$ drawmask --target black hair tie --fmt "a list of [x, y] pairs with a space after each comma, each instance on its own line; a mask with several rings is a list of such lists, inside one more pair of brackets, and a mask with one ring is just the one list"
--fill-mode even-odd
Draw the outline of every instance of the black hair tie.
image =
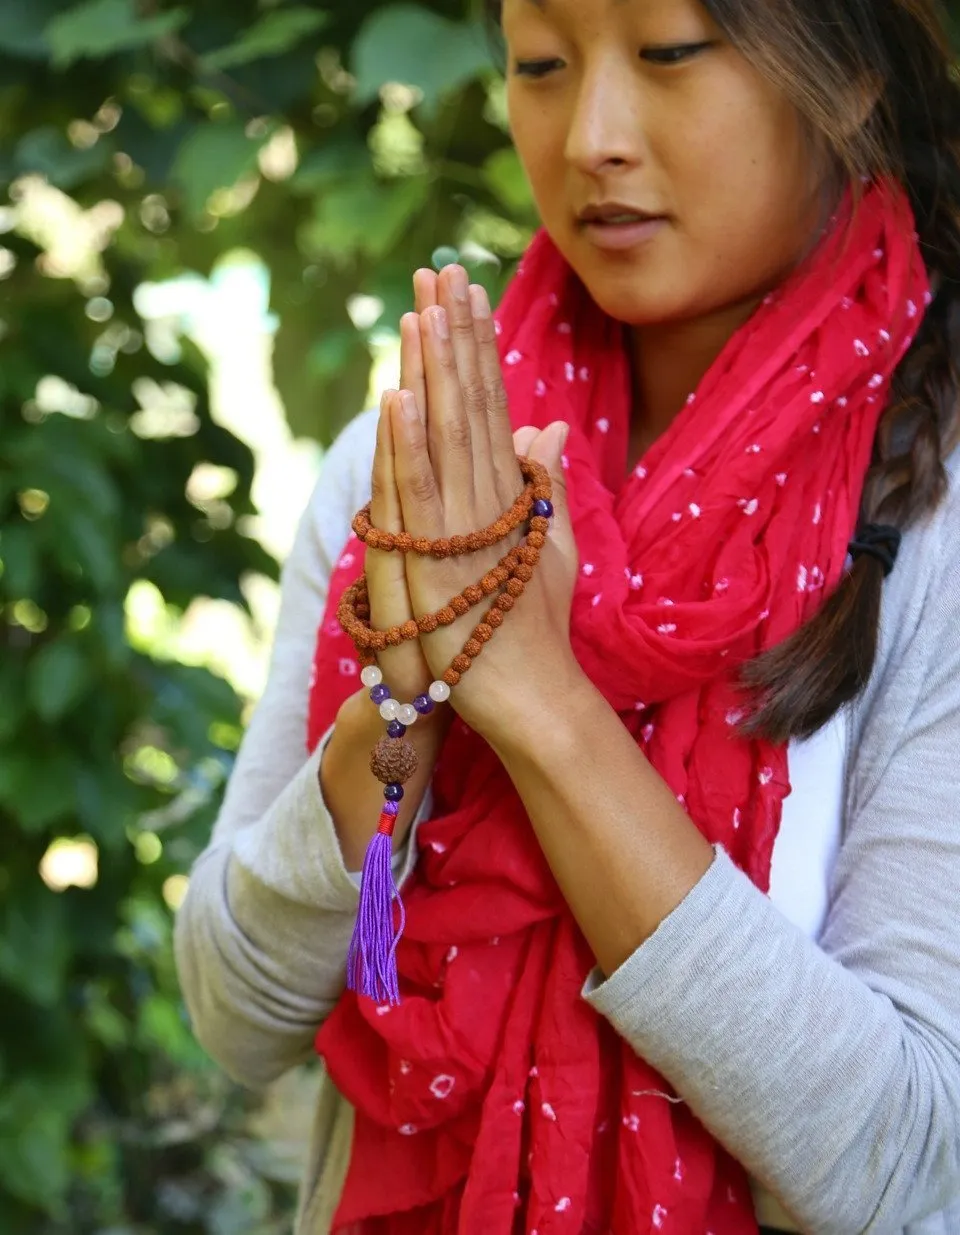
[[862, 526], [856, 532], [848, 547], [848, 552], [853, 559], [864, 555], [869, 556], [880, 562], [883, 567], [885, 577], [889, 576], [893, 569], [902, 540], [902, 536], [899, 529], [891, 525], [870, 523]]

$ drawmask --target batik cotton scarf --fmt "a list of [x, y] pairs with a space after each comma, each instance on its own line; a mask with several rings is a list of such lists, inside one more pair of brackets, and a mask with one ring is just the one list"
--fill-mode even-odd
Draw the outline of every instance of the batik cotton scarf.
[[[577, 659], [700, 830], [765, 890], [789, 775], [786, 747], [737, 735], [745, 701], [735, 685], [738, 665], [782, 640], [814, 613], [842, 576], [876, 429], [894, 371], [917, 329], [930, 295], [909, 205], [898, 186], [866, 185], [856, 210], [846, 201], [812, 254], [732, 338], [665, 433], [627, 476], [631, 383], [623, 325], [602, 314], [545, 233], [536, 235], [497, 313], [504, 373], [514, 427], [563, 419], [572, 425], [564, 461], [580, 562], [570, 633]], [[357, 1110], [353, 1151], [334, 1229], [359, 1235], [581, 1235], [586, 1232], [742, 1235], [756, 1230], [745, 1173], [654, 1071], [580, 997], [594, 961], [551, 875], [517, 794], [488, 745], [457, 722], [434, 772], [434, 813], [417, 831], [418, 863], [405, 893], [406, 927], [398, 958], [403, 1003], [390, 1008], [346, 992], [318, 1035], [317, 1047], [337, 1088]], [[363, 567], [362, 545], [350, 540], [332, 577], [310, 696], [309, 746], [314, 747], [345, 697], [358, 689], [356, 655], [335, 621], [338, 598]], [[549, 743], [552, 720], [530, 701], [530, 725]], [[583, 733], [583, 759], [591, 758], [590, 733]]]

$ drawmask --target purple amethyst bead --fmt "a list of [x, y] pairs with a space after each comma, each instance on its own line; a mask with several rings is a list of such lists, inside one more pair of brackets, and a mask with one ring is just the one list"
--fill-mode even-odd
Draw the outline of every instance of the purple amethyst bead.
[[554, 510], [552, 503], [545, 499], [538, 499], [532, 504], [531, 511], [532, 515], [545, 518], [553, 518]]
[[371, 689], [370, 694], [371, 700], [378, 706], [391, 697], [391, 691], [385, 684], [379, 684]]
[[388, 723], [387, 729], [388, 737], [396, 739], [403, 737], [406, 732], [407, 727], [397, 720], [394, 720]]
[[384, 789], [384, 797], [389, 802], [399, 803], [402, 799], [404, 795], [404, 790], [402, 785], [398, 783], [392, 783], [386, 785]]
[[400, 807], [398, 801], [388, 801], [385, 802], [383, 809], [384, 813], [391, 816], [396, 816], [399, 812]]
[[418, 714], [423, 715], [428, 715], [434, 710], [435, 704], [428, 694], [421, 694], [414, 698], [413, 705]]

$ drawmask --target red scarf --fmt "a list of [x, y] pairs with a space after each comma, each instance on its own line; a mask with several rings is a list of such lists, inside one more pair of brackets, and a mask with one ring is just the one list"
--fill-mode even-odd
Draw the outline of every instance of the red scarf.
[[[573, 426], [566, 449], [570, 509], [581, 559], [570, 637], [580, 663], [709, 841], [721, 844], [761, 890], [768, 889], [771, 856], [789, 783], [786, 747], [735, 735], [744, 701], [733, 683], [737, 666], [797, 630], [840, 580], [889, 380], [917, 328], [930, 294], [909, 205], [900, 189], [874, 185], [850, 220], [849, 204], [806, 264], [737, 331], [673, 423], [625, 480], [631, 397], [623, 327], [599, 311], [545, 233], [537, 234], [498, 312], [505, 379], [515, 426], [565, 419]], [[353, 1154], [334, 1230], [360, 1235], [580, 1235], [587, 1232], [739, 1235], [757, 1230], [745, 1173], [683, 1105], [664, 1100], [671, 1087], [581, 999], [581, 989], [594, 961], [553, 880], [513, 786], [487, 745], [458, 721], [435, 769], [435, 813], [418, 831], [419, 862], [405, 894], [407, 923], [398, 958], [403, 1003], [392, 1009], [346, 992], [316, 1040], [334, 1084], [357, 1110]], [[351, 539], [333, 575], [310, 695], [309, 744], [313, 749], [344, 698], [358, 689], [355, 653], [335, 621], [338, 597], [362, 569], [363, 547]], [[530, 715], [549, 742], [550, 717]]]

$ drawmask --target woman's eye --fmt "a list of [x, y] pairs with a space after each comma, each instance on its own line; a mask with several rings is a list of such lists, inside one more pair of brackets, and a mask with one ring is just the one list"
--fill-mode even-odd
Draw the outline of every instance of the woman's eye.
[[533, 78], [542, 78], [555, 69], [562, 66], [562, 61], [555, 59], [516, 61], [514, 67], [514, 73], [519, 76], [525, 76]]
[[671, 65], [680, 63], [713, 46], [711, 42], [700, 42], [702, 43], [646, 47], [640, 51], [641, 58], [655, 64]]

